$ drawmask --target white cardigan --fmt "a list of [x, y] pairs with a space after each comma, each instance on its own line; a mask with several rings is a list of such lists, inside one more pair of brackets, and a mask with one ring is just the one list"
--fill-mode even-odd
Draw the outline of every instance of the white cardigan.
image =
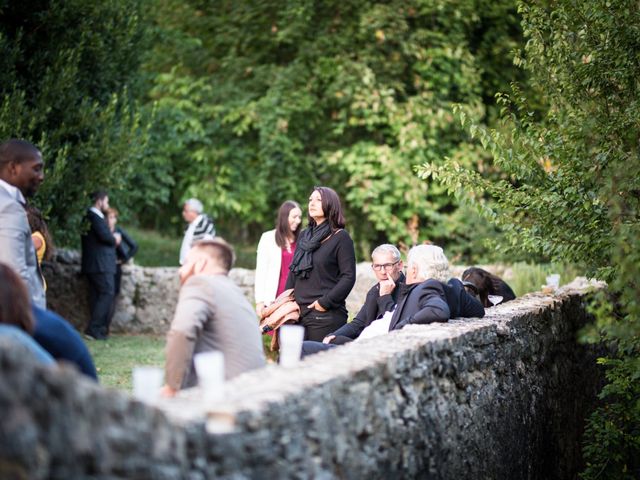
[[259, 242], [257, 249], [257, 254], [254, 289], [256, 305], [261, 302], [267, 304], [275, 300], [280, 276], [282, 249], [276, 244], [275, 237], [275, 229], [263, 233]]

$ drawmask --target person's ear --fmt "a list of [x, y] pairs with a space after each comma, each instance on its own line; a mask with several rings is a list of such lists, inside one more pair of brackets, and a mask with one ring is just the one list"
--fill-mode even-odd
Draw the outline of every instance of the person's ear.
[[199, 257], [194, 263], [193, 270], [194, 274], [199, 274], [203, 272], [206, 268], [208, 262], [206, 258], [202, 257]]
[[20, 165], [19, 163], [14, 161], [10, 161], [8, 164], [8, 172], [9, 172], [11, 176], [15, 176], [18, 174]]

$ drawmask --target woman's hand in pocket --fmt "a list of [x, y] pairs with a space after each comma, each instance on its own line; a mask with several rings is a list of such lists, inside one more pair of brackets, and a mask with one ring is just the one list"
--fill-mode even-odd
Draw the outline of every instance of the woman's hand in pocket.
[[317, 311], [322, 312], [326, 312], [327, 310], [321, 306], [317, 300], [310, 304], [308, 308], [310, 309], [314, 309]]

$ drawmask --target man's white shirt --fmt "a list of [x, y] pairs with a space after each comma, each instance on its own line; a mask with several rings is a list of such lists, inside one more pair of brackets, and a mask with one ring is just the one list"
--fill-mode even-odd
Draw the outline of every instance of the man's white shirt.
[[90, 207], [90, 210], [96, 214], [101, 218], [103, 219], [105, 218], [103, 212], [102, 212], [98, 209], [95, 207]]
[[199, 222], [202, 218], [202, 214], [200, 214], [190, 223], [186, 231], [181, 245], [180, 251], [180, 255], [179, 262], [181, 266], [184, 262], [187, 254], [191, 248], [195, 229]]
[[354, 340], [360, 340], [368, 338], [372, 338], [380, 335], [387, 334], [389, 331], [390, 324], [395, 308], [393, 310], [385, 312], [383, 316], [379, 319], [375, 320], [361, 332], [361, 334]]

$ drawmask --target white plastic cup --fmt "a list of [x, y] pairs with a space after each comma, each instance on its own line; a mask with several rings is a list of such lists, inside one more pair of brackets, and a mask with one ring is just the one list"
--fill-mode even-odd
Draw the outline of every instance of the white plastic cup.
[[560, 275], [558, 274], [551, 274], [546, 277], [547, 286], [552, 287], [555, 289], [559, 288], [560, 280]]
[[203, 397], [206, 403], [216, 402], [221, 400], [224, 396], [225, 367], [224, 366], [224, 354], [220, 351], [208, 351], [199, 353], [194, 356], [194, 365], [198, 379], [198, 383], [201, 389]]
[[146, 403], [153, 403], [158, 400], [164, 377], [164, 371], [161, 367], [147, 366], [134, 366], [132, 372], [133, 394], [135, 398]]
[[302, 345], [304, 337], [304, 327], [297, 325], [283, 325], [279, 330], [279, 341], [280, 347], [279, 364], [284, 367], [291, 367], [297, 365], [300, 361], [302, 350]]

